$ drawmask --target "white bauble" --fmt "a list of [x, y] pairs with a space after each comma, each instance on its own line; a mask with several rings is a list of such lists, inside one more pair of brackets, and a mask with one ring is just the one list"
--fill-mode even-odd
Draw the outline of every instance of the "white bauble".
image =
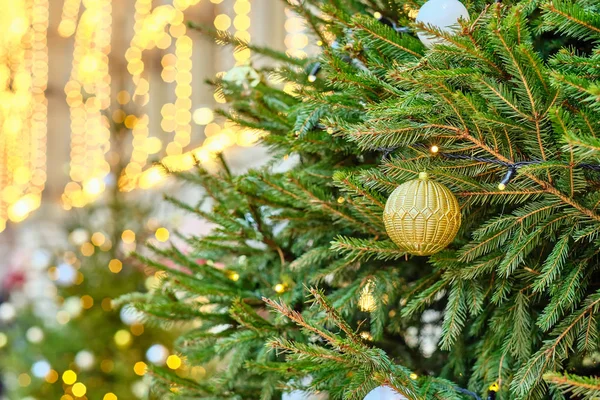
[[379, 386], [374, 389], [368, 393], [364, 400], [408, 400], [406, 397], [400, 394], [393, 389], [387, 386]]
[[37, 378], [44, 378], [51, 372], [51, 368], [50, 364], [46, 361], [44, 360], [43, 360], [35, 362], [32, 366], [31, 371], [33, 375]]
[[[294, 390], [291, 392], [286, 392], [282, 394], [282, 400], [327, 400], [329, 395], [325, 392], [321, 392], [317, 393], [300, 390]], [[304, 386], [308, 386], [312, 381], [312, 376], [308, 375], [301, 379], [300, 383]], [[290, 383], [294, 383], [293, 379]]]
[[120, 309], [120, 317], [123, 323], [130, 326], [135, 324], [139, 324], [143, 322], [143, 314], [137, 310], [132, 306], [126, 305]]
[[147, 360], [152, 363], [156, 365], [164, 365], [169, 354], [169, 350], [164, 346], [160, 344], [154, 344], [147, 350], [146, 355]]
[[29, 328], [26, 333], [26, 337], [29, 342], [35, 344], [41, 343], [42, 342], [44, 338], [44, 333], [43, 331], [40, 327], [34, 326], [30, 328]]
[[11, 322], [15, 319], [16, 315], [16, 310], [13, 304], [7, 302], [5, 303], [0, 304], [0, 321], [5, 322]]
[[[451, 32], [455, 31], [459, 19], [469, 20], [469, 15], [467, 9], [459, 0], [429, 0], [421, 7], [416, 18], [416, 22], [433, 26], [445, 32]], [[417, 34], [422, 43], [429, 48], [436, 44], [444, 43], [444, 39], [436, 37], [431, 37], [427, 32], [418, 32]]]
[[61, 286], [69, 286], [75, 283], [77, 276], [77, 271], [75, 267], [70, 264], [66, 263], [60, 263], [57, 268], [57, 274], [56, 283]]
[[95, 358], [93, 354], [89, 351], [85, 350], [82, 350], [77, 353], [75, 357], [75, 362], [78, 367], [83, 370], [89, 370], [93, 367], [95, 362]]
[[308, 392], [300, 390], [293, 390], [295, 391], [283, 393], [282, 400], [328, 400], [328, 395], [324, 392], [316, 393]]

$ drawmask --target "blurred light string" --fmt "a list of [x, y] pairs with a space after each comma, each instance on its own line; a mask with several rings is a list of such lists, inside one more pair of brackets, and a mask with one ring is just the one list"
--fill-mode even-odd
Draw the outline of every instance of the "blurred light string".
[[[121, 177], [119, 187], [123, 190], [131, 190], [136, 187], [149, 188], [163, 181], [166, 175], [165, 168], [170, 171], [182, 171], [190, 169], [199, 162], [208, 162], [218, 153], [234, 145], [253, 146], [263, 133], [238, 127], [233, 123], [226, 121], [222, 125], [214, 122], [214, 115], [209, 107], [200, 107], [192, 112], [192, 71], [192, 57], [193, 43], [184, 24], [183, 13], [188, 7], [195, 5], [198, 1], [174, 1], [173, 6], [162, 6], [155, 9], [151, 15], [164, 14], [157, 19], [158, 25], [153, 25], [155, 32], [166, 33], [167, 26], [170, 37], [175, 38], [174, 51], [163, 55], [161, 62], [162, 69], [161, 76], [164, 82], [175, 85], [175, 103], [165, 103], [161, 109], [161, 129], [165, 132], [174, 134], [173, 138], [166, 146], [159, 165], [150, 166], [142, 172], [138, 169], [131, 174]], [[225, 31], [235, 28], [234, 36], [249, 42], [251, 37], [249, 30], [251, 23], [250, 13], [251, 5], [250, 0], [236, 0], [233, 6], [234, 18], [226, 13], [218, 13], [213, 22], [216, 29]], [[186, 151], [192, 140], [192, 121], [204, 128], [205, 138], [201, 145]], [[252, 53], [248, 48], [234, 53], [235, 65], [243, 65], [249, 62]], [[226, 103], [222, 93], [215, 93], [214, 98], [217, 103]], [[154, 40], [158, 47], [163, 38], [158, 38]], [[221, 0], [211, 0], [214, 4], [220, 4]]]
[[48, 78], [48, 50], [47, 46], [48, 12], [48, 0], [14, 0], [6, 3], [0, 18], [0, 87], [0, 232], [5, 229], [7, 221], [20, 222], [29, 216], [30, 212], [38, 208], [46, 180], [47, 102], [45, 95]]
[[[62, 198], [64, 208], [82, 207], [97, 198], [105, 189], [105, 180], [110, 172], [110, 166], [104, 157], [110, 149], [110, 122], [103, 112], [109, 108], [111, 101], [111, 77], [109, 71], [109, 55], [111, 51], [112, 21], [112, 2], [108, 0], [99, 0], [91, 2], [83, 2], [84, 10], [76, 27], [72, 69], [70, 79], [64, 87], [70, 109], [71, 123], [70, 182], [66, 185]], [[69, 35], [72, 30], [71, 20], [78, 5], [68, 0], [63, 11], [64, 19], [59, 27], [63, 27], [59, 34]]]

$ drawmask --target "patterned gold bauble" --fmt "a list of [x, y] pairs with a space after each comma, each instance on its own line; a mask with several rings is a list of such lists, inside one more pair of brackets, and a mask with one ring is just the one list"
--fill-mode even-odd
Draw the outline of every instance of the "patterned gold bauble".
[[427, 173], [421, 172], [418, 179], [409, 181], [397, 187], [387, 200], [384, 212], [384, 222], [388, 235], [401, 249], [412, 255], [429, 255], [439, 252], [451, 243], [459, 230], [461, 221], [460, 207], [454, 194], [443, 184], [430, 180]]

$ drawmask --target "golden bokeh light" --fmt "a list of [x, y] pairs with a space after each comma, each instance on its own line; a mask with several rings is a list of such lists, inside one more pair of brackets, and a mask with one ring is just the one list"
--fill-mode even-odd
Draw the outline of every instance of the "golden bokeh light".
[[155, 235], [156, 239], [161, 242], [165, 242], [170, 239], [169, 238], [170, 234], [167, 228], [161, 227], [156, 230]]
[[5, 229], [7, 221], [21, 222], [40, 206], [41, 193], [44, 189], [46, 178], [47, 104], [45, 95], [48, 79], [48, 51], [47, 44], [48, 14], [49, 0], [33, 0], [29, 2], [14, 2], [0, 15], [0, 55], [11, 55], [0, 58], [0, 153], [7, 156], [0, 158], [0, 232]]
[[132, 338], [132, 336], [130, 332], [126, 330], [120, 330], [115, 333], [114, 338], [115, 343], [120, 347], [124, 347], [128, 346], [131, 342]]
[[66, 370], [62, 375], [62, 379], [65, 384], [70, 385], [74, 384], [77, 380], [77, 374], [72, 370]]
[[109, 262], [108, 266], [109, 270], [113, 273], [117, 274], [118, 273], [122, 270], [123, 265], [121, 261], [117, 259], [113, 259]]
[[80, 382], [78, 382], [74, 384], [71, 389], [74, 396], [75, 395], [77, 397], [82, 397], [86, 395], [87, 390], [86, 386], [82, 383]]
[[175, 370], [181, 367], [182, 363], [182, 361], [180, 357], [176, 355], [173, 354], [168, 357], [166, 361], [167, 366], [171, 369]]

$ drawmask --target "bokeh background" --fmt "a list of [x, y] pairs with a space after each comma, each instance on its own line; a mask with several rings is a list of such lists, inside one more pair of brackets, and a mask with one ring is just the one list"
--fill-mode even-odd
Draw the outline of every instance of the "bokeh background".
[[[252, 165], [264, 159], [264, 150], [254, 147], [258, 132], [238, 131], [214, 115], [212, 108], [224, 100], [203, 81], [224, 73], [236, 65], [247, 64], [253, 55], [247, 50], [235, 53], [188, 26], [189, 21], [229, 32], [239, 38], [301, 56], [310, 48], [301, 19], [286, 9], [284, 2], [272, 0], [119, 0], [15, 0], [5, 2], [0, 20], [0, 211], [0, 268], [6, 269], [14, 253], [52, 239], [52, 226], [61, 223], [67, 210], [82, 207], [99, 199], [111, 186], [142, 196], [161, 192], [168, 180], [151, 166], [159, 160], [175, 170], [189, 169], [193, 163], [192, 156], [209, 163], [212, 154], [224, 150], [234, 166]], [[111, 124], [122, 123], [130, 130], [117, 140], [111, 133]], [[110, 174], [111, 165], [125, 162], [124, 174], [117, 177]]]

